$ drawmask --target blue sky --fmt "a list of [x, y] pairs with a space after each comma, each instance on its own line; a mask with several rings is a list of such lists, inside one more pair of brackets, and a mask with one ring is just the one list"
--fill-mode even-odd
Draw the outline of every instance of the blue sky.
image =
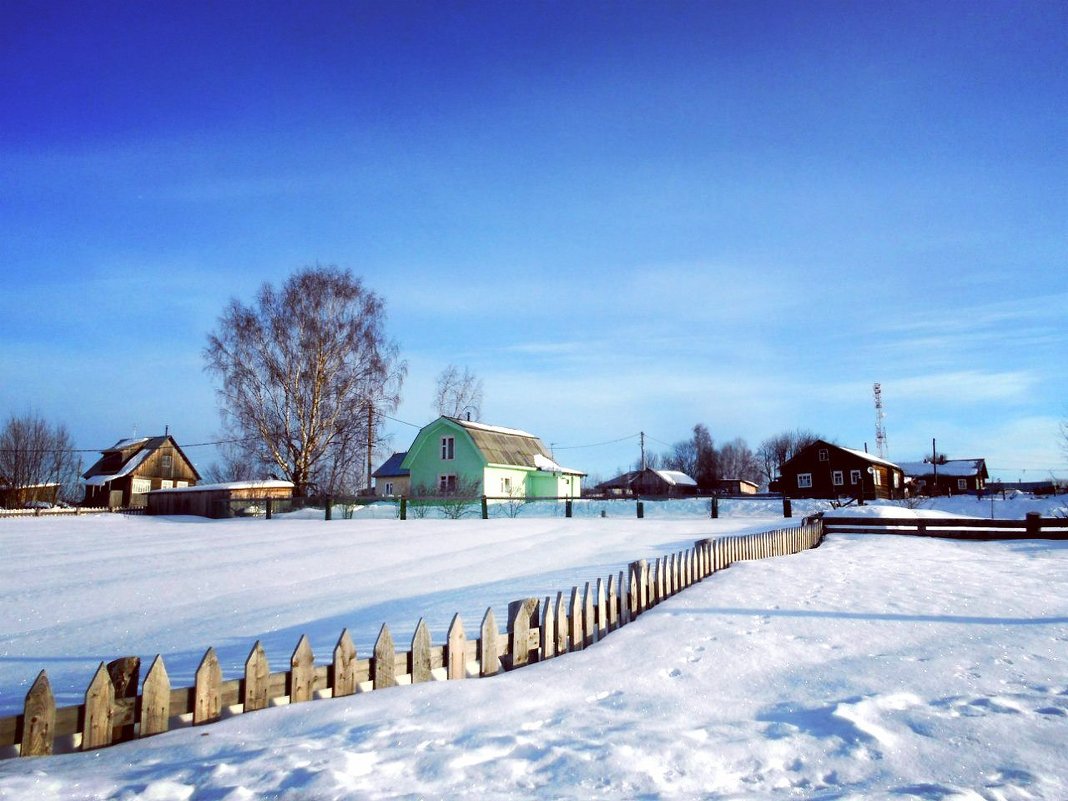
[[[606, 476], [637, 458], [637, 441], [568, 450], [648, 432], [657, 451], [703, 421], [719, 442], [741, 435], [752, 445], [781, 430], [804, 427], [851, 447], [874, 446], [873, 381], [882, 382], [890, 458], [904, 461], [922, 458], [934, 436], [949, 457], [986, 456], [994, 477], [1013, 480], [1068, 472], [1056, 431], [1068, 414], [1068, 32], [1067, 7], [1057, 2], [845, 3], [675, 2], [489, 3], [7, 3], [0, 8], [0, 413], [34, 411], [67, 424], [81, 448], [171, 428], [181, 444], [211, 440], [219, 427], [215, 397], [200, 351], [225, 303], [314, 262], [349, 267], [386, 300], [390, 329], [410, 366], [398, 420], [428, 422], [434, 378], [449, 362], [468, 366], [485, 380], [485, 422], [524, 428], [553, 444], [560, 462]], [[396, 447], [405, 448], [415, 429], [391, 422]], [[203, 467], [214, 455], [205, 448], [190, 454]]]

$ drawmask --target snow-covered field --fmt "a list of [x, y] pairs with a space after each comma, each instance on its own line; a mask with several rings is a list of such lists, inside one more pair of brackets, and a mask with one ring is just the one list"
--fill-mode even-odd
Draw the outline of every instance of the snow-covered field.
[[[1067, 799], [1068, 787], [1068, 544], [1039, 541], [968, 543], [900, 537], [839, 536], [804, 554], [735, 565], [668, 601], [591, 649], [492, 679], [422, 685], [264, 711], [91, 753], [0, 762], [0, 799], [61, 799], [608, 798], [784, 798]], [[187, 686], [206, 646], [217, 647], [226, 677], [237, 676], [254, 640], [261, 639], [276, 671], [282, 668], [301, 633], [308, 633], [319, 662], [325, 662], [343, 626], [366, 655], [383, 621], [403, 647], [421, 615], [439, 643], [454, 611], [473, 626], [490, 604], [502, 618], [509, 599], [546, 595], [618, 570], [629, 560], [680, 550], [698, 538], [781, 526], [781, 505], [771, 501], [722, 505], [720, 520], [707, 520], [707, 507], [647, 507], [647, 518], [523, 516], [515, 520], [203, 520], [101, 517], [1, 521], [0, 716], [20, 710], [25, 692], [41, 667], [47, 669], [60, 705], [78, 703], [99, 660], [163, 652], [174, 686]], [[996, 500], [995, 516], [1015, 517], [1063, 506], [1063, 501]], [[954, 513], [989, 517], [991, 502], [959, 497], [940, 503]]]

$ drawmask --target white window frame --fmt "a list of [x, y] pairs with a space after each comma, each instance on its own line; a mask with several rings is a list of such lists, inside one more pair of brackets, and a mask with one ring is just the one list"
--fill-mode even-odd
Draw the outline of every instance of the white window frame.
[[151, 479], [139, 478], [133, 478], [131, 482], [131, 494], [140, 495], [151, 491]]
[[444, 461], [450, 461], [455, 459], [455, 438], [451, 436], [441, 436], [441, 459]]
[[818, 458], [820, 462], [825, 462], [829, 461], [829, 449], [819, 449], [818, 454]]
[[440, 474], [438, 478], [438, 486], [439, 492], [447, 493], [448, 492], [455, 492], [457, 487], [457, 478], [456, 474]]
[[895, 489], [900, 488], [900, 484], [901, 478], [900, 474], [894, 471], [893, 476], [893, 485]]
[[160, 482], [161, 486], [160, 487], [161, 489], [172, 488], [174, 483], [173, 481], [165, 479]]
[[854, 486], [860, 484], [862, 479], [862, 474], [861, 470], [855, 469], [850, 469], [850, 484]]
[[394, 493], [394, 486], [393, 482], [386, 482], [384, 488], [384, 494], [391, 497]]
[[968, 490], [967, 483], [967, 478], [958, 478], [957, 483], [957, 488], [960, 490]]
[[168, 453], [163, 453], [165, 454], [161, 454], [161, 468], [167, 470], [171, 469], [172, 465], [172, 455]]
[[189, 486], [188, 481], [180, 480], [176, 480], [174, 483], [175, 488], [183, 488]]
[[881, 486], [881, 474], [878, 468], [872, 467], [873, 482], [875, 486]]
[[797, 485], [799, 489], [812, 488], [812, 473], [797, 473]]
[[510, 496], [512, 492], [512, 480], [510, 476], [501, 476], [501, 491], [502, 495], [506, 496]]
[[835, 486], [844, 486], [844, 472], [841, 470], [832, 470], [832, 484]]

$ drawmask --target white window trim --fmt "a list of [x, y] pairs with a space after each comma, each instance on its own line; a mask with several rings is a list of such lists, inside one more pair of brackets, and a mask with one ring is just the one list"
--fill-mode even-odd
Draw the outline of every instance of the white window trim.
[[131, 484], [131, 494], [143, 494], [151, 491], [151, 480], [142, 478], [133, 478]]
[[818, 454], [818, 458], [820, 462], [825, 462], [829, 461], [829, 449], [819, 449]]
[[963, 478], [958, 478], [957, 485], [958, 490], [967, 490], [967, 479]]
[[455, 438], [451, 436], [441, 436], [441, 459], [444, 461], [450, 461], [455, 459]]
[[844, 474], [842, 470], [833, 470], [832, 473], [832, 484], [835, 486], [844, 486]]
[[[449, 473], [451, 474], [440, 474], [438, 478], [438, 488], [440, 492], [452, 492], [456, 491], [457, 485], [457, 475]], [[452, 486], [449, 486], [450, 482]]]
[[850, 472], [850, 484], [854, 486], [861, 483], [862, 477], [862, 471], [853, 468]]
[[881, 486], [881, 474], [878, 468], [872, 468], [873, 482], [875, 486]]
[[797, 473], [797, 484], [798, 488], [812, 488], [812, 473]]

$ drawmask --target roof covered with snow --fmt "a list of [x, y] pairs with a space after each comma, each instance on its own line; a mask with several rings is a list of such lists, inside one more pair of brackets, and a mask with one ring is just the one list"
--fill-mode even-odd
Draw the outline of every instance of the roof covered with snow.
[[88, 475], [96, 466], [86, 473], [87, 478], [86, 481], [87, 486], [102, 486], [112, 481], [126, 476], [131, 473], [145, 461], [152, 452], [151, 448], [142, 448], [129, 459], [125, 463], [119, 471], [109, 474], [102, 474]]
[[255, 481], [241, 481], [210, 484], [202, 484], [186, 487], [166, 488], [155, 490], [150, 493], [198, 492], [218, 490], [275, 489], [291, 488], [295, 485], [291, 481], [279, 480], [257, 480]]
[[953, 459], [934, 465], [928, 461], [903, 463], [899, 465], [907, 476], [920, 477], [933, 475], [937, 466], [937, 475], [951, 477], [968, 477], [983, 474], [986, 469], [984, 459]]
[[686, 474], [680, 471], [670, 470], [655, 470], [654, 472], [662, 478], [667, 483], [674, 486], [697, 486], [697, 482], [692, 478]]
[[586, 475], [583, 472], [575, 469], [563, 467], [550, 458], [544, 456], [540, 454], [534, 454], [534, 465], [537, 469], [545, 471], [556, 472], [578, 475]]

